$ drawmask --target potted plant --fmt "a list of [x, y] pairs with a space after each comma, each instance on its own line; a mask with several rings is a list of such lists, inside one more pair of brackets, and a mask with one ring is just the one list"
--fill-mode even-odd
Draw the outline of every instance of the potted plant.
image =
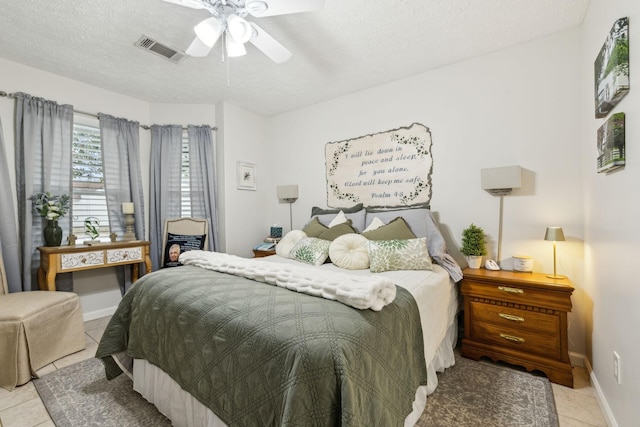
[[466, 258], [470, 268], [480, 268], [482, 261], [482, 256], [486, 255], [487, 253], [485, 241], [485, 234], [483, 229], [472, 224], [462, 231], [462, 246], [460, 250], [461, 252]]
[[66, 214], [69, 210], [71, 201], [70, 196], [66, 194], [58, 195], [52, 195], [48, 192], [40, 192], [31, 196], [31, 200], [35, 211], [43, 218], [47, 219], [47, 224], [43, 230], [46, 246], [60, 246], [62, 238], [62, 229], [58, 224], [58, 219]]

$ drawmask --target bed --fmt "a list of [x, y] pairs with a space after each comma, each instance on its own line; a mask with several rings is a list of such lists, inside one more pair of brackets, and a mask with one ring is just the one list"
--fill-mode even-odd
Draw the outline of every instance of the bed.
[[[437, 373], [454, 364], [453, 350], [457, 334], [458, 291], [455, 282], [461, 278], [460, 270], [449, 254], [428, 208], [375, 211], [356, 207], [350, 212], [316, 211], [306, 228], [290, 232], [278, 245], [278, 255], [257, 259], [248, 259], [200, 251], [186, 252], [179, 257], [184, 266], [156, 271], [141, 278], [124, 297], [106, 329], [96, 354], [105, 364], [108, 379], [124, 372], [133, 377], [134, 388], [178, 426], [322, 425], [369, 426], [414, 425], [422, 413], [428, 396], [437, 386]], [[345, 263], [363, 261], [356, 257], [340, 259], [340, 250], [331, 251], [331, 262], [325, 262], [334, 243], [354, 240], [371, 245], [371, 223], [383, 223], [377, 233], [380, 245], [395, 242], [421, 243], [425, 250], [416, 262], [416, 248], [395, 261], [416, 264], [428, 259], [428, 269], [389, 268], [388, 247], [381, 262], [383, 271], [375, 272], [374, 265], [381, 266], [372, 253], [368, 268], [344, 268]], [[386, 233], [399, 233], [395, 221], [399, 216], [417, 238], [388, 240]], [[348, 224], [353, 230], [339, 233], [325, 244], [310, 235], [319, 231], [337, 233], [336, 225]], [[342, 254], [358, 254], [357, 244], [342, 244]], [[307, 240], [328, 253], [326, 258], [316, 257]]]

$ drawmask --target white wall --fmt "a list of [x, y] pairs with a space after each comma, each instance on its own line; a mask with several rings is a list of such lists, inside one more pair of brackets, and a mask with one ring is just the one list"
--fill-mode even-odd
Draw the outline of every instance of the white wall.
[[[533, 257], [535, 271], [553, 272], [552, 245], [543, 240], [546, 227], [557, 225], [564, 227], [567, 242], [559, 244], [558, 273], [568, 275], [576, 287], [569, 334], [571, 351], [584, 354], [585, 326], [591, 314], [584, 312], [582, 283], [583, 255], [582, 194], [578, 103], [579, 93], [579, 30], [575, 29], [522, 45], [309, 107], [273, 117], [270, 130], [271, 162], [279, 164], [275, 174], [278, 184], [299, 184], [301, 197], [294, 205], [294, 228], [300, 228], [308, 219], [312, 205], [326, 206], [325, 144], [420, 122], [430, 128], [432, 135], [434, 164], [432, 210], [438, 213], [444, 232], [452, 240], [451, 250], [462, 263], [458, 250], [462, 230], [472, 222], [484, 228], [492, 242], [491, 258], [496, 256], [499, 208], [499, 199], [480, 189], [480, 168], [519, 165], [526, 169], [524, 187], [505, 198], [502, 255], [504, 267], [511, 268], [511, 255], [527, 254]], [[281, 223], [288, 221], [288, 208], [269, 198], [269, 208]]]
[[[222, 143], [223, 150], [217, 149], [222, 158], [222, 170], [218, 170], [219, 176], [218, 183], [222, 186], [219, 198], [222, 212], [220, 216], [224, 237], [224, 249], [227, 253], [247, 257], [253, 256], [252, 248], [269, 234], [268, 226], [271, 222], [267, 213], [268, 200], [275, 199], [275, 189], [272, 183], [272, 173], [280, 166], [267, 161], [270, 147], [267, 141], [267, 119], [225, 102], [222, 107], [222, 116], [219, 123], [218, 142]], [[256, 164], [256, 191], [237, 189], [236, 166], [238, 161]]]
[[[640, 204], [635, 190], [640, 180], [640, 154], [637, 150], [640, 133], [637, 125], [640, 114], [640, 95], [638, 91], [640, 64], [640, 3], [636, 0], [591, 0], [581, 33], [582, 47], [580, 65], [582, 71], [580, 108], [582, 133], [580, 137], [583, 172], [585, 228], [585, 287], [589, 309], [593, 309], [593, 332], [588, 343], [592, 353], [591, 363], [598, 387], [606, 398], [607, 415], [620, 426], [637, 425], [640, 418], [640, 369], [637, 358], [640, 353], [640, 309], [640, 288], [634, 279], [637, 270], [635, 255], [639, 252], [640, 230]], [[623, 169], [607, 175], [596, 173], [596, 131], [606, 119], [594, 119], [594, 90], [593, 63], [614, 22], [625, 16], [629, 18], [630, 69], [631, 89], [625, 98], [615, 107], [614, 112], [624, 112], [626, 116], [626, 165]], [[616, 384], [613, 374], [613, 351], [617, 351], [622, 359], [622, 384]]]

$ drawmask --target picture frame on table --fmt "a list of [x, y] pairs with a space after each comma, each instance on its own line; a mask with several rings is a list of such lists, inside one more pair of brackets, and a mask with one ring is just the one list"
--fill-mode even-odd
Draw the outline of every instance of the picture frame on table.
[[237, 164], [237, 188], [241, 190], [247, 190], [256, 191], [256, 164], [238, 161]]

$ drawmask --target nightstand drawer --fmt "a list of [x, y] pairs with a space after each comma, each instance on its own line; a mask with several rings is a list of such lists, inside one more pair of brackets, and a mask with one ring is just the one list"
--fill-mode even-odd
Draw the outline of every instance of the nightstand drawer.
[[566, 296], [566, 291], [558, 292], [554, 292], [554, 288], [550, 286], [544, 289], [520, 285], [516, 283], [493, 283], [470, 280], [465, 278], [463, 285], [463, 290], [465, 295], [469, 295], [502, 301], [506, 301], [518, 304], [533, 306], [544, 307], [552, 309], [567, 311], [571, 311], [571, 305], [570, 301]]
[[542, 334], [520, 328], [506, 327], [483, 322], [478, 322], [473, 324], [471, 334], [471, 339], [493, 344], [504, 347], [520, 350], [531, 354], [535, 353], [550, 358], [559, 358], [560, 354], [560, 341], [558, 336]]
[[520, 329], [525, 329], [542, 333], [546, 333], [551, 335], [556, 334], [559, 329], [559, 316], [551, 314], [543, 313], [520, 309], [512, 308], [498, 302], [490, 303], [483, 303], [471, 301], [470, 304], [471, 315], [474, 322], [487, 322], [506, 327]]

